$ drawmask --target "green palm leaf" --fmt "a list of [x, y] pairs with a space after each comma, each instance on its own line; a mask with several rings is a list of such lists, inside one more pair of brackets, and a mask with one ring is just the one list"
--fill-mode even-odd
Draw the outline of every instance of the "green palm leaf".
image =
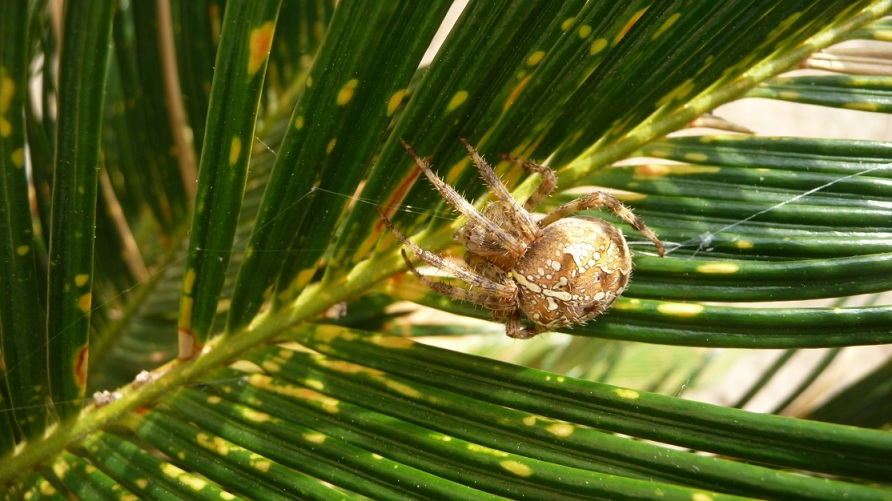
[[[0, 476], [10, 497], [283, 498], [663, 498], [892, 499], [888, 405], [888, 361], [811, 411], [812, 420], [734, 409], [749, 402], [805, 348], [835, 347], [775, 405], [778, 413], [810, 388], [847, 346], [892, 344], [892, 313], [879, 294], [892, 290], [892, 206], [889, 144], [877, 141], [763, 137], [744, 134], [672, 134], [722, 103], [747, 96], [884, 112], [888, 77], [861, 74], [874, 66], [846, 66], [840, 75], [774, 76], [791, 69], [816, 50], [850, 38], [883, 40], [891, 2], [643, 2], [469, 2], [429, 65], [421, 61], [451, 2], [207, 2], [172, 2], [168, 9], [138, 2], [119, 8], [70, 6], [57, 15], [43, 3], [1, 5], [0, 240], [0, 322], [3, 362]], [[473, 322], [490, 312], [437, 294], [405, 272], [397, 241], [379, 219], [378, 206], [419, 246], [451, 256], [462, 251], [450, 237], [459, 224], [399, 143], [404, 139], [469, 200], [485, 202], [485, 189], [457, 137], [466, 137], [491, 161], [501, 153], [547, 161], [558, 176], [558, 191], [538, 209], [546, 212], [596, 186], [612, 189], [658, 233], [668, 252], [660, 259], [639, 234], [624, 226], [636, 260], [633, 282], [611, 311], [591, 323], [510, 345], [487, 358], [458, 349], [474, 331], [502, 340], [503, 326]], [[692, 352], [688, 347], [790, 350], [728, 407], [663, 395], [706, 384], [719, 369], [716, 352]], [[538, 178], [504, 161], [495, 170], [518, 199], [533, 192]], [[405, 315], [397, 299], [440, 310], [431, 322]], [[639, 359], [649, 360], [642, 383], [623, 384], [622, 373]], [[412, 339], [427, 334], [447, 334], [446, 349]], [[52, 16], [64, 20], [58, 48]], [[616, 217], [592, 212], [623, 228]]]

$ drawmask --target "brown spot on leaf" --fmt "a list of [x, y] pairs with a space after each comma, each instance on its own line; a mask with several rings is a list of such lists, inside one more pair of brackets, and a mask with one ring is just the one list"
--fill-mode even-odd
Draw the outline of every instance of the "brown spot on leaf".
[[88, 365], [89, 357], [89, 344], [85, 344], [78, 352], [76, 356], [75, 373], [76, 381], [79, 387], [84, 388], [87, 384]]

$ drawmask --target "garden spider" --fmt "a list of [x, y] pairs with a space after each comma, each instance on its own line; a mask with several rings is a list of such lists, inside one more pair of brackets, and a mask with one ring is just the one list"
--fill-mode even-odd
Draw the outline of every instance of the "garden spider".
[[[556, 179], [550, 168], [536, 163], [505, 157], [531, 172], [540, 174], [544, 180], [522, 206], [511, 195], [488, 164], [465, 139], [460, 139], [496, 199], [479, 211], [432, 171], [427, 160], [420, 158], [405, 141], [400, 141], [444, 199], [469, 220], [453, 234], [455, 239], [467, 249], [464, 266], [417, 246], [400, 233], [378, 208], [383, 221], [396, 237], [426, 263], [440, 270], [448, 271], [472, 287], [467, 289], [431, 279], [421, 274], [410, 262], [404, 250], [402, 254], [409, 269], [421, 281], [439, 293], [491, 309], [494, 320], [505, 322], [507, 336], [518, 339], [529, 339], [545, 331], [585, 323], [605, 311], [623, 291], [629, 281], [632, 265], [628, 246], [620, 230], [598, 218], [582, 216], [565, 217], [582, 210], [606, 207], [653, 242], [662, 257], [664, 250], [655, 233], [617, 199], [603, 192], [595, 192], [560, 206], [536, 222], [530, 213], [554, 190]], [[533, 325], [527, 327], [522, 324], [521, 311]]]

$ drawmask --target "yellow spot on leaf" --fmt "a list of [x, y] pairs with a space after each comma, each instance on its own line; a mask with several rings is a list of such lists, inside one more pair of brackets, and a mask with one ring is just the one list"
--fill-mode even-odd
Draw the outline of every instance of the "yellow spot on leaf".
[[864, 111], [873, 112], [878, 112], [879, 110], [878, 106], [874, 103], [860, 102], [853, 103], [847, 103], [842, 106], [843, 108], [848, 109]]
[[386, 386], [391, 389], [399, 393], [409, 397], [417, 399], [423, 396], [421, 392], [414, 388], [406, 384], [390, 380], [386, 381]]
[[23, 256], [27, 255], [30, 251], [30, 246], [25, 245], [21, 246], [20, 246], [16, 249], [16, 253], [21, 256]]
[[886, 30], [876, 30], [874, 33], [874, 38], [879, 41], [892, 41], [892, 31]]
[[189, 331], [191, 328], [191, 318], [194, 300], [193, 297], [183, 296], [181, 300], [179, 315], [179, 327], [181, 331]]
[[218, 396], [214, 395], [210, 396], [205, 400], [210, 404], [218, 404], [222, 402], [222, 398]]
[[520, 477], [530, 477], [533, 473], [532, 468], [527, 465], [514, 460], [508, 460], [500, 462], [500, 466], [504, 469]]
[[654, 40], [658, 38], [667, 30], [677, 22], [681, 15], [680, 13], [674, 13], [669, 17], [657, 31], [653, 33], [651, 39]]
[[565, 31], [570, 28], [575, 21], [575, 17], [571, 17], [563, 21], [561, 25], [561, 29]]
[[252, 461], [251, 466], [256, 470], [263, 472], [268, 472], [273, 464], [269, 460], [259, 459], [255, 461]]
[[382, 376], [384, 373], [376, 369], [369, 368], [350, 362], [334, 360], [327, 360], [322, 363], [330, 369], [347, 374], [360, 374], [365, 373], [374, 376]]
[[477, 453], [481, 453], [497, 457], [508, 457], [510, 453], [481, 445], [472, 443], [467, 444], [467, 450]]
[[81, 311], [85, 313], [89, 313], [91, 309], [92, 299], [92, 294], [88, 292], [80, 296], [77, 303], [78, 307]]
[[183, 288], [183, 294], [191, 296], [194, 284], [196, 278], [196, 274], [195, 269], [189, 269], [186, 273], [184, 277]]
[[594, 40], [589, 51], [591, 55], [595, 55], [599, 53], [605, 49], [608, 45], [608, 41], [604, 38], [599, 38]]
[[303, 433], [303, 438], [309, 442], [317, 444], [321, 444], [325, 442], [326, 438], [325, 434], [319, 433]]
[[664, 314], [675, 316], [688, 317], [695, 316], [701, 313], [704, 309], [703, 305], [688, 303], [662, 303], [657, 307], [657, 311]]
[[657, 104], [660, 106], [675, 100], [683, 100], [693, 92], [694, 88], [694, 83], [692, 79], [688, 79], [682, 83], [659, 100]]
[[250, 75], [256, 73], [266, 60], [269, 54], [275, 28], [275, 24], [270, 21], [251, 31], [249, 45], [249, 53], [248, 70]]
[[647, 178], [662, 177], [668, 175], [671, 171], [669, 166], [664, 164], [644, 164], [635, 168], [634, 175], [635, 178]]
[[52, 468], [57, 477], [61, 478], [65, 478], [66, 475], [69, 469], [68, 463], [65, 463], [61, 461], [58, 461], [54, 463]]
[[592, 30], [591, 26], [587, 25], [583, 25], [579, 27], [578, 32], [578, 36], [583, 39], [587, 38], [587, 37], [591, 34]]
[[692, 497], [692, 501], [711, 501], [715, 498], [713, 496], [707, 493], [697, 492], [699, 493], [694, 493]]
[[540, 50], [535, 52], [528, 57], [527, 63], [529, 66], [533, 66], [539, 63], [545, 56], [545, 52]]
[[684, 155], [685, 159], [692, 162], [705, 162], [710, 158], [706, 154], [700, 153], [688, 153]]
[[243, 417], [252, 421], [257, 422], [267, 422], [270, 418], [269, 414], [251, 409], [244, 409], [242, 412]]
[[393, 349], [408, 349], [413, 347], [415, 342], [407, 338], [396, 336], [375, 336], [374, 343], [378, 346]]
[[76, 286], [81, 287], [82, 287], [88, 283], [89, 279], [89, 275], [87, 274], [80, 274], [75, 276], [75, 282]]
[[739, 265], [734, 263], [722, 262], [716, 262], [714, 263], [710, 263], [698, 266], [696, 270], [701, 273], [714, 274], [732, 274], [739, 271]]
[[537, 421], [537, 417], [535, 416], [528, 416], [522, 419], [523, 423], [528, 426], [533, 426], [535, 425]]
[[626, 399], [630, 399], [634, 400], [639, 398], [640, 396], [639, 392], [631, 389], [617, 388], [612, 391], [616, 394], [621, 398]]
[[229, 445], [225, 440], [220, 437], [210, 435], [202, 432], [196, 435], [196, 442], [203, 448], [214, 451], [221, 456], [227, 456], [230, 451]]
[[449, 112], [453, 111], [466, 101], [469, 95], [467, 91], [462, 90], [456, 93], [449, 102], [445, 111]]
[[[9, 104], [15, 92], [15, 81], [5, 75], [6, 69], [4, 68], [0, 68], [0, 74], [4, 75], [0, 80], [0, 115], [5, 115], [9, 109]], [[12, 125], [4, 116], [0, 116], [0, 136], [7, 137], [12, 133]]]
[[351, 79], [341, 88], [337, 96], [337, 105], [345, 105], [353, 98], [354, 90], [358, 84], [358, 79]]
[[138, 478], [135, 483], [138, 487], [143, 490], [147, 488], [148, 484], [148, 480], [144, 478]]
[[752, 241], [744, 240], [738, 240], [736, 243], [736, 247], [743, 250], [747, 249], [751, 249], [754, 247], [754, 243]]
[[301, 286], [309, 282], [315, 274], [316, 270], [315, 268], [310, 268], [302, 271], [298, 274], [295, 280], [295, 283]]
[[311, 88], [313, 84], [313, 80], [312, 77], [308, 77], [305, 84], [307, 88]]
[[778, 93], [778, 97], [782, 99], [789, 100], [793, 101], [798, 99], [800, 95], [800, 93], [793, 91], [782, 91]]
[[239, 159], [241, 148], [241, 140], [237, 137], [233, 137], [231, 143], [229, 155], [229, 165], [236, 165]]
[[207, 486], [207, 482], [201, 478], [190, 475], [183, 472], [184, 474], [178, 476], [177, 480], [180, 484], [185, 485], [195, 491], [201, 491]]
[[570, 424], [566, 423], [554, 423], [546, 428], [548, 432], [556, 436], [565, 438], [571, 435], [575, 431], [576, 427]]
[[303, 116], [301, 115], [300, 115], [295, 118], [295, 120], [294, 124], [295, 128], [299, 130], [303, 128], [305, 124], [305, 120]]
[[532, 75], [530, 75], [523, 79], [514, 89], [509, 96], [504, 105], [503, 110], [507, 110], [520, 94], [525, 87], [529, 81]]
[[647, 7], [634, 13], [630, 19], [622, 29], [617, 35], [613, 43], [617, 43], [624, 38], [624, 37], [628, 32], [637, 22], [644, 14], [647, 10]]
[[338, 338], [343, 334], [349, 333], [343, 327], [320, 324], [315, 326], [314, 337], [327, 343], [328, 343]]
[[24, 150], [21, 148], [16, 148], [12, 153], [10, 158], [14, 166], [21, 169], [24, 165]]
[[332, 138], [334, 139], [330, 140], [326, 147], [326, 152], [330, 154], [333, 150], [337, 142], [337, 138]]
[[8, 111], [10, 102], [15, 92], [15, 84], [14, 80], [6, 75], [7, 71], [5, 67], [0, 68], [0, 72], [3, 76], [0, 79], [0, 113], [4, 114]]
[[401, 103], [406, 93], [406, 89], [402, 89], [397, 91], [392, 95], [388, 101], [387, 108], [387, 116], [392, 116], [395, 112]]

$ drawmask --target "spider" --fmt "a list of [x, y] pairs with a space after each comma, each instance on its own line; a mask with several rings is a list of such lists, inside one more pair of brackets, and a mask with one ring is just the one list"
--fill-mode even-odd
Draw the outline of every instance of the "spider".
[[[409, 269], [420, 281], [441, 294], [491, 309], [494, 320], [506, 323], [506, 333], [510, 338], [529, 339], [541, 333], [563, 327], [583, 324], [604, 312], [624, 290], [629, 280], [632, 267], [629, 248], [620, 230], [601, 219], [584, 216], [565, 217], [582, 210], [605, 207], [652, 241], [662, 257], [665, 252], [655, 233], [617, 199], [605, 192], [594, 192], [563, 205], [536, 221], [530, 213], [555, 189], [556, 179], [551, 169], [546, 166], [510, 157], [502, 157], [543, 178], [536, 190], [522, 205], [513, 198], [494, 172], [467, 140], [460, 138], [495, 199], [479, 211], [434, 173], [426, 159], [421, 159], [406, 142], [401, 143], [441, 195], [469, 221], [454, 233], [454, 239], [466, 248], [463, 265], [421, 248], [410, 241], [396, 229], [380, 209], [379, 213], [385, 224], [398, 239], [428, 265], [447, 272], [470, 285], [469, 289], [434, 280], [421, 274], [412, 264], [403, 249], [402, 255]], [[532, 325], [523, 325], [521, 312]]]

